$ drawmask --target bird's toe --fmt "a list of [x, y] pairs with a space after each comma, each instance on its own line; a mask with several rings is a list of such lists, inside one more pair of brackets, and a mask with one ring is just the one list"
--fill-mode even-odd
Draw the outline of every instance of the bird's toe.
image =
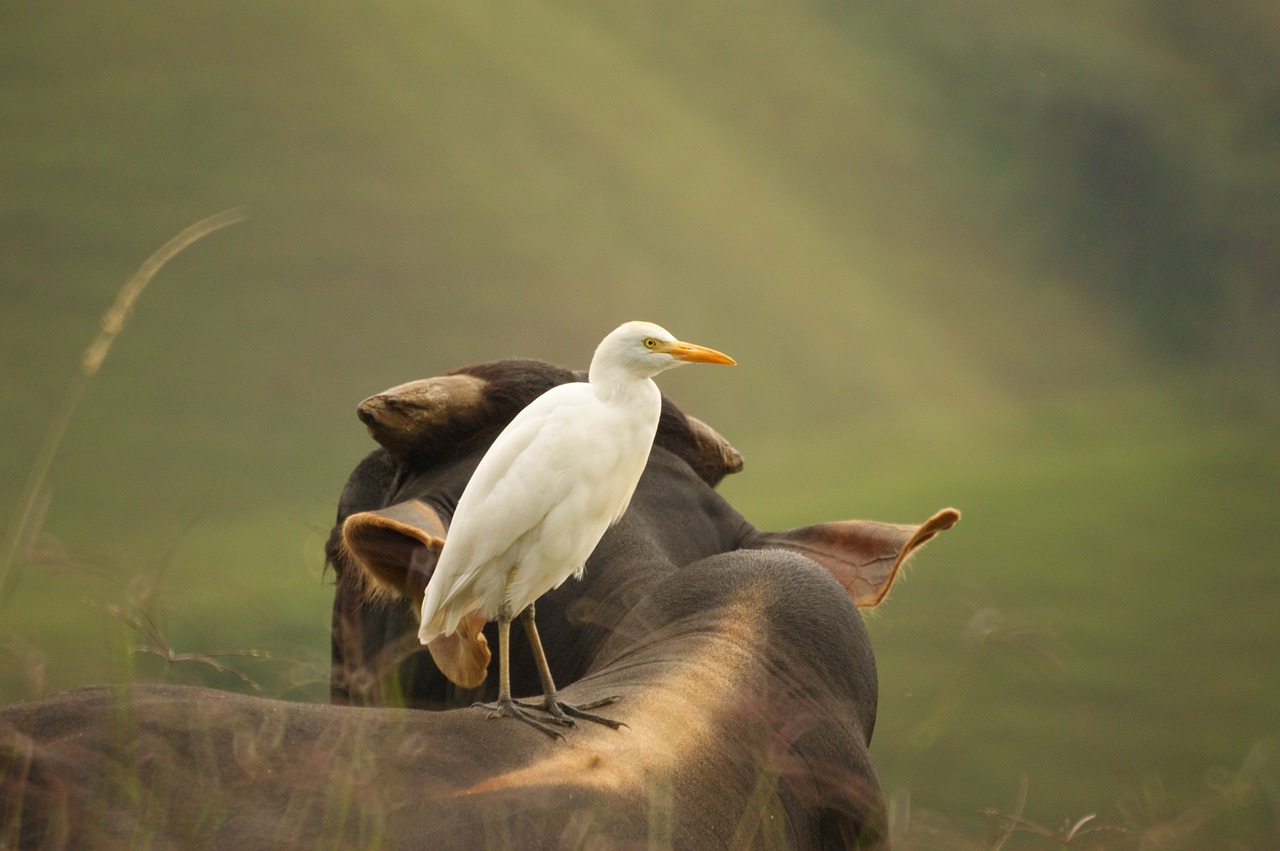
[[515, 718], [553, 738], [563, 738], [563, 734], [539, 720], [534, 718], [510, 700], [504, 701], [500, 700], [492, 704], [479, 703], [473, 704], [473, 708], [480, 708], [485, 710], [488, 719], [507, 717]]
[[573, 725], [575, 718], [593, 722], [617, 729], [627, 724], [592, 713], [589, 710], [613, 703], [620, 699], [620, 696], [612, 696], [578, 705], [570, 704], [558, 699], [545, 700], [542, 706], [538, 707], [542, 711], [548, 713], [558, 723], [569, 725]]

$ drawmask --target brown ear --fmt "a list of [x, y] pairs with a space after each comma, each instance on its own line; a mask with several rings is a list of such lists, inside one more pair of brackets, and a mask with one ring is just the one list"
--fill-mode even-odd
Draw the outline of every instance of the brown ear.
[[403, 598], [418, 606], [444, 544], [446, 526], [440, 515], [423, 501], [415, 499], [377, 510], [352, 514], [342, 525], [341, 546], [356, 568], [367, 590], [374, 595], [388, 595]]
[[[350, 515], [342, 526], [342, 545], [370, 594], [404, 598], [417, 612], [444, 544], [446, 525], [443, 518], [425, 502], [415, 499], [382, 509]], [[427, 645], [433, 660], [449, 680], [465, 688], [476, 688], [484, 681], [491, 656], [483, 630], [485, 621], [477, 612], [464, 617], [454, 634], [437, 638]]]
[[900, 568], [914, 551], [938, 533], [952, 527], [961, 518], [958, 510], [947, 508], [938, 512], [921, 525], [903, 525], [857, 520], [821, 524], [778, 532], [764, 533], [754, 546], [758, 548], [779, 547], [791, 550], [811, 558], [832, 573], [858, 607], [873, 607], [884, 599]]

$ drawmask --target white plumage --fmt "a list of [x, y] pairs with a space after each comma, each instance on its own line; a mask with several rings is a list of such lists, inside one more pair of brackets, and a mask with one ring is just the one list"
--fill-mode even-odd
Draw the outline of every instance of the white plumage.
[[[588, 381], [557, 386], [530, 403], [501, 433], [480, 462], [456, 507], [442, 552], [424, 595], [419, 638], [425, 644], [455, 631], [463, 617], [477, 612], [486, 620], [499, 619], [503, 640], [510, 620], [571, 575], [578, 574], [605, 531], [623, 515], [646, 464], [661, 413], [661, 395], [651, 376], [686, 362], [733, 363], [732, 359], [714, 350], [677, 341], [669, 332], [652, 323], [628, 322], [609, 334], [599, 345], [592, 360]], [[496, 714], [523, 715], [510, 704], [505, 674], [506, 646], [500, 639], [500, 661], [505, 664]], [[548, 672], [541, 671], [549, 703], [556, 701]], [[526, 625], [532, 643], [537, 640], [531, 619]]]

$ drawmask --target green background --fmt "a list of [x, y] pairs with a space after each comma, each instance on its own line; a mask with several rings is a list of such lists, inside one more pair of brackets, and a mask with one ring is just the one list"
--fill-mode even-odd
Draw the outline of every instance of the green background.
[[[920, 555], [885, 605], [869, 615], [883, 698], [873, 749], [903, 848], [982, 846], [995, 822], [983, 809], [1013, 810], [1025, 777], [1025, 817], [1054, 830], [1077, 817], [1166, 837], [1164, 847], [1269, 847], [1280, 833], [1280, 588], [1276, 572], [1280, 527], [1280, 8], [1273, 2], [719, 2], [9, 3], [0, 26], [0, 516], [20, 511], [24, 483], [102, 313], [141, 261], [181, 228], [216, 211], [242, 206], [249, 218], [190, 247], [160, 272], [82, 399], [48, 477], [40, 535], [14, 568], [15, 589], [0, 611], [0, 700], [17, 700], [80, 684], [140, 679], [251, 687], [201, 654], [257, 649], [272, 658], [221, 658], [275, 697], [325, 699], [328, 603], [321, 550], [346, 473], [372, 445], [353, 412], [365, 395], [468, 362], [523, 355], [584, 368], [598, 339], [624, 319], [644, 318], [738, 358], [736, 370], [687, 369], [661, 377], [665, 392], [734, 442], [748, 465], [720, 489], [761, 528], [780, 528], [854, 516], [913, 523], [950, 504], [965, 518]], [[144, 613], [184, 662], [131, 653]], [[1089, 836], [1098, 842], [1138, 842], [1119, 832]]]

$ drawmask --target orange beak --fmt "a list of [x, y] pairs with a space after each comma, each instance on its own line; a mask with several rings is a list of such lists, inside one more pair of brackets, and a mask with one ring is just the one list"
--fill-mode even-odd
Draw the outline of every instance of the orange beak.
[[676, 341], [666, 344], [664, 351], [681, 361], [731, 365], [735, 365], [736, 361], [727, 355], [715, 350], [694, 344]]

